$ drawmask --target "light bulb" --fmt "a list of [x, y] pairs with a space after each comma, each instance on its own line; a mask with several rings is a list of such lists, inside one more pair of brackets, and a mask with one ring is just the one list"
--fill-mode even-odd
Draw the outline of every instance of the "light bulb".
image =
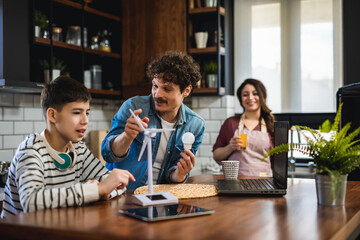
[[186, 132], [182, 137], [182, 141], [184, 145], [184, 148], [190, 150], [192, 146], [193, 142], [194, 144], [195, 139], [194, 135], [190, 132]]

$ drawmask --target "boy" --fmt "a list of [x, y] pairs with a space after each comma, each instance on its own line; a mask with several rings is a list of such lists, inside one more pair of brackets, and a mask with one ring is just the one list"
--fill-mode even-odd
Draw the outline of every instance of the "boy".
[[46, 128], [41, 134], [37, 133], [29, 135], [19, 146], [10, 167], [9, 175], [5, 188], [5, 195], [1, 217], [48, 208], [78, 206], [101, 199], [104, 200], [122, 193], [130, 180], [135, 181], [134, 177], [128, 171], [117, 169], [110, 173], [81, 141], [84, 136], [88, 123], [89, 105], [91, 97], [87, 89], [80, 83], [69, 77], [62, 76], [57, 78], [43, 88], [41, 96], [41, 103], [46, 121]]
[[[174, 132], [166, 132], [156, 135], [153, 139], [152, 149], [153, 157], [153, 181], [158, 184], [171, 183], [185, 183], [191, 170], [195, 164], [195, 154], [201, 144], [205, 127], [204, 120], [189, 108], [183, 104], [183, 100], [190, 95], [191, 92], [201, 78], [199, 65], [195, 62], [191, 56], [178, 51], [169, 51], [155, 59], [150, 63], [147, 69], [147, 76], [152, 82], [152, 90], [150, 95], [146, 96], [137, 96], [127, 100], [121, 107], [114, 117], [110, 131], [107, 135], [102, 143], [102, 156], [107, 163], [106, 166], [110, 170], [118, 168], [129, 170], [135, 177], [137, 181], [128, 185], [128, 189], [133, 189], [146, 184], [147, 178], [147, 154], [143, 154], [142, 159], [138, 161], [139, 154], [143, 143], [144, 135], [142, 131], [137, 124], [134, 118], [130, 115], [129, 108], [139, 117], [144, 127], [155, 128], [174, 128]], [[192, 132], [195, 137], [195, 141], [192, 145], [191, 150], [184, 149], [182, 141], [182, 135], [187, 132]]]

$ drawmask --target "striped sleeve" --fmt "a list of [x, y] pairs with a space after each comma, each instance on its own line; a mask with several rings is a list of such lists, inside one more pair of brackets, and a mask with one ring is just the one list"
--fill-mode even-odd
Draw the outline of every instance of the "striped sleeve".
[[85, 182], [88, 180], [97, 180], [100, 182], [106, 178], [109, 174], [109, 170], [103, 165], [99, 159], [97, 159], [87, 147], [85, 147], [85, 151], [81, 154], [84, 159], [82, 178], [82, 181]]
[[[85, 182], [88, 180], [97, 180], [100, 182], [104, 180], [110, 173], [110, 171], [103, 165], [99, 159], [98, 160], [86, 146], [84, 151], [80, 154], [84, 157], [83, 174], [82, 173], [83, 179], [81, 180]], [[110, 195], [109, 199], [111, 199], [122, 194], [126, 191], [126, 187], [122, 189], [116, 190], [116, 189], [111, 192]], [[85, 196], [88, 194], [84, 194]]]
[[[24, 155], [18, 162], [16, 172], [16, 186], [19, 192], [19, 200], [24, 212], [36, 211], [42, 209], [74, 206], [78, 206], [91, 201], [95, 201], [99, 199], [98, 193], [97, 184], [85, 184], [77, 183], [68, 187], [50, 188], [45, 188], [44, 167], [39, 159], [34, 155]], [[83, 194], [84, 192], [91, 193], [85, 198]]]

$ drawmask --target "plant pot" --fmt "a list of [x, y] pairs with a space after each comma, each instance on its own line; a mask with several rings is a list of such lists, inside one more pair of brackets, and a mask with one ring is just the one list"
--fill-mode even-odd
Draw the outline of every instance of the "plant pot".
[[[44, 82], [48, 84], [49, 82], [50, 84], [50, 72], [47, 68], [47, 70], [44, 70]], [[58, 69], [53, 69], [52, 72], [52, 80], [60, 76], [61, 71]]]
[[207, 73], [206, 78], [207, 87], [212, 88], [217, 88], [218, 84], [218, 78], [217, 74], [208, 74]]
[[345, 201], [346, 191], [347, 179], [347, 175], [341, 175], [339, 179], [333, 184], [329, 175], [326, 175], [316, 174], [315, 178], [316, 182], [316, 190], [318, 202], [318, 204], [322, 205], [337, 206], [344, 205]]
[[39, 26], [35, 26], [35, 30], [34, 34], [35, 32], [35, 37], [40, 37], [40, 33], [41, 29]]
[[217, 0], [206, 0], [205, 2], [205, 6], [208, 7], [215, 7], [217, 4]]
[[195, 39], [196, 47], [199, 48], [206, 48], [208, 37], [208, 33], [206, 32], [196, 32], [195, 35]]

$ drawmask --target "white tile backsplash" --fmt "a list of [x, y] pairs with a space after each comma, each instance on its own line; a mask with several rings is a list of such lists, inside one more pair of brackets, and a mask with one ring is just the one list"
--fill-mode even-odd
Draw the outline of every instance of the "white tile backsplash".
[[208, 108], [217, 107], [221, 107], [221, 97], [216, 96], [212, 96], [210, 97], [203, 97], [199, 98], [199, 108]]
[[111, 126], [111, 122], [109, 121], [97, 121], [97, 130], [109, 130]]
[[216, 120], [205, 120], [205, 131], [208, 132], [219, 132], [221, 124], [220, 125], [220, 121]]
[[199, 101], [199, 97], [193, 96], [192, 98], [191, 96], [192, 104], [192, 109], [199, 108], [199, 103], [198, 105]]
[[34, 121], [33, 124], [34, 128], [33, 129], [33, 133], [40, 133], [45, 129], [46, 125], [45, 121]]
[[103, 109], [105, 110], [109, 110], [114, 111], [114, 105], [112, 100], [103, 100], [103, 105], [104, 103]]
[[90, 132], [90, 131], [98, 129], [97, 128], [97, 123], [94, 121], [89, 121], [87, 128], [87, 131], [85, 132]]
[[28, 134], [33, 133], [33, 122], [31, 121], [19, 121], [21, 122], [16, 121], [15, 123], [14, 121], [14, 133], [17, 134]]
[[235, 108], [235, 101], [237, 101], [237, 98], [233, 96], [227, 95], [225, 96], [223, 96], [221, 100], [221, 107], [231, 108]]
[[25, 108], [24, 111], [24, 120], [44, 120], [43, 113], [42, 109], [40, 108]]
[[199, 153], [201, 157], [212, 157], [212, 147], [214, 146], [206, 144], [201, 144], [199, 148]]
[[10, 107], [14, 106], [14, 94], [10, 93], [0, 93], [0, 106], [6, 106]]
[[23, 135], [4, 135], [3, 138], [3, 148], [6, 149], [17, 148], [19, 145], [24, 139]]
[[227, 116], [227, 109], [225, 108], [211, 108], [210, 111], [210, 115], [209, 119], [214, 120], [220, 120]]
[[206, 132], [204, 132], [202, 143], [203, 144], [209, 144], [210, 142], [210, 134]]
[[219, 132], [215, 133], [210, 133], [210, 141], [212, 144], [216, 144], [215, 143], [220, 131], [219, 129]]
[[210, 119], [210, 109], [208, 108], [197, 108], [192, 110], [194, 110], [194, 112], [195, 112], [201, 116], [204, 120], [206, 119]]
[[40, 108], [41, 108], [41, 96], [39, 95], [34, 95], [33, 98], [34, 96], [33, 101], [33, 107]]
[[24, 120], [24, 109], [22, 108], [9, 108], [5, 107], [4, 109], [3, 107], [3, 120]]
[[101, 121], [105, 120], [105, 118], [104, 111], [103, 111], [99, 109], [91, 109], [89, 117], [90, 122], [91, 121]]
[[112, 120], [114, 116], [117, 111], [113, 111], [105, 110], [103, 111], [104, 119], [102, 119], [106, 121], [110, 120], [111, 123], [111, 119]]
[[0, 150], [0, 161], [4, 161], [11, 162], [14, 156], [14, 151], [12, 150]]
[[90, 109], [91, 109], [90, 113], [94, 112], [92, 111], [95, 110], [101, 110], [104, 106], [104, 100], [102, 99], [92, 99], [90, 103]]
[[12, 121], [1, 121], [0, 124], [0, 134], [2, 135], [7, 134], [11, 134], [15, 133], [13, 131], [13, 125], [14, 125]]
[[0, 136], [0, 149], [4, 148], [3, 147], [3, 136]]
[[33, 95], [25, 94], [15, 94], [14, 97], [14, 106], [27, 107], [33, 107], [33, 102], [34, 100]]

